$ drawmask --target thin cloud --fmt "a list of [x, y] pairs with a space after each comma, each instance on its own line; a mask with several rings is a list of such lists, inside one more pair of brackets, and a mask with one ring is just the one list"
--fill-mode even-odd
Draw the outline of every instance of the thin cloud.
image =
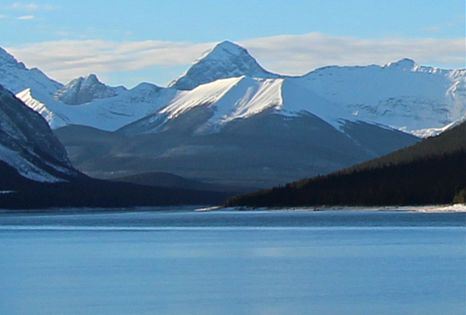
[[[464, 67], [465, 38], [451, 39], [408, 39], [404, 38], [362, 39], [350, 37], [339, 37], [316, 33], [300, 35], [287, 35], [257, 38], [239, 42], [268, 70], [284, 74], [299, 75], [320, 67], [330, 65], [353, 65], [384, 64], [407, 57], [411, 58], [422, 64], [450, 67]], [[158, 41], [154, 40], [136, 41], [73, 40], [43, 42], [8, 48], [17, 58], [30, 66], [38, 67], [53, 77], [63, 82], [90, 73], [96, 73], [102, 76], [110, 76], [114, 73], [125, 73], [127, 78], [137, 71], [156, 66], [175, 67], [186, 66], [215, 44], [211, 42], [201, 43]]]
[[330, 36], [318, 33], [312, 33], [303, 35], [289, 35], [258, 38], [242, 42], [258, 59], [264, 65], [275, 72], [299, 75], [313, 69], [329, 65], [356, 65], [383, 64], [404, 58], [411, 58], [421, 64], [449, 67], [464, 67], [465, 44], [465, 38], [451, 39], [417, 39], [395, 38], [373, 39], [360, 39], [352, 37], [344, 37]]
[[442, 31], [442, 27], [438, 26], [429, 26], [431, 27], [426, 27], [422, 29], [423, 32], [428, 33], [438, 33]]
[[25, 15], [17, 17], [18, 20], [31, 20], [35, 19], [35, 16], [33, 15]]
[[34, 3], [30, 3], [14, 2], [8, 7], [11, 9], [17, 10], [32, 11], [36, 11], [40, 8], [39, 7], [38, 5]]
[[40, 5], [34, 2], [14, 2], [8, 6], [9, 9], [14, 10], [30, 12], [45, 11], [55, 10], [56, 6], [51, 5], [47, 4], [40, 4]]
[[64, 82], [68, 81], [76, 77], [90, 73], [96, 73], [103, 75], [114, 72], [131, 72], [154, 66], [171, 66], [188, 65], [198, 56], [213, 45], [213, 43], [204, 43], [198, 44], [179, 42], [153, 41], [155, 40], [118, 42], [99, 40], [65, 40], [61, 41], [53, 41], [24, 45], [25, 46], [7, 48], [13, 55], [30, 66], [39, 67], [54, 78]]

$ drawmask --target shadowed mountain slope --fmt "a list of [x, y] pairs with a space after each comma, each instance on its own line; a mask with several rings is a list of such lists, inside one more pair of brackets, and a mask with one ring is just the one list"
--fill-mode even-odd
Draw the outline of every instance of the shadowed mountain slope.
[[466, 123], [464, 122], [436, 137], [427, 139], [411, 147], [403, 149], [383, 157], [329, 175], [299, 181], [271, 189], [233, 198], [227, 204], [231, 206], [274, 207], [334, 205], [407, 205], [449, 203], [455, 201], [464, 201], [464, 190], [466, 186]]

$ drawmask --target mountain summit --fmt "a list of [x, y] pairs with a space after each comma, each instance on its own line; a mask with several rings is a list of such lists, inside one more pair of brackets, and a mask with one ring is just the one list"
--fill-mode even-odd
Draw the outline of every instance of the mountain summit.
[[411, 59], [407, 58], [404, 58], [397, 61], [388, 63], [383, 67], [388, 68], [402, 70], [407, 70], [409, 71], [414, 69], [417, 65], [415, 61]]
[[113, 88], [106, 85], [99, 81], [95, 74], [91, 74], [85, 77], [80, 77], [71, 81], [65, 86], [59, 90], [55, 94], [55, 98], [61, 101], [66, 104], [73, 105], [77, 105], [90, 102], [95, 99], [98, 99], [112, 97], [117, 95], [119, 91], [126, 89], [122, 87]]
[[258, 63], [249, 53], [246, 49], [230, 41], [223, 41], [207, 52], [192, 65], [187, 72], [170, 84], [171, 87], [182, 90], [190, 90], [200, 85], [222, 79], [234, 77], [245, 76], [260, 78], [275, 78], [280, 77], [279, 75], [269, 72], [261, 67]]

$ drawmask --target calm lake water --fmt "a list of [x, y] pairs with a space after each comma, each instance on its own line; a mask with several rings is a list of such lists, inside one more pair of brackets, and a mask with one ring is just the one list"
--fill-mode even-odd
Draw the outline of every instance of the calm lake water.
[[266, 211], [244, 212], [237, 211], [195, 212], [186, 209], [179, 211], [83, 214], [0, 214], [0, 314], [287, 314], [423, 314], [466, 314], [466, 213], [436, 213], [345, 211], [314, 212], [306, 211]]

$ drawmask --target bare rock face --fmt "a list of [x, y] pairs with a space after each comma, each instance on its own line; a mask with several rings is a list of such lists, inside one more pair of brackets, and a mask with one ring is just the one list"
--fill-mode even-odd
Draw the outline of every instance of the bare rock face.
[[92, 74], [86, 77], [81, 77], [73, 80], [66, 85], [55, 93], [55, 98], [61, 101], [66, 104], [71, 105], [78, 105], [90, 102], [96, 99], [100, 99], [112, 97], [118, 95], [118, 92], [125, 89], [121, 87], [117, 88], [110, 87], [106, 85], [99, 81], [96, 75]]

